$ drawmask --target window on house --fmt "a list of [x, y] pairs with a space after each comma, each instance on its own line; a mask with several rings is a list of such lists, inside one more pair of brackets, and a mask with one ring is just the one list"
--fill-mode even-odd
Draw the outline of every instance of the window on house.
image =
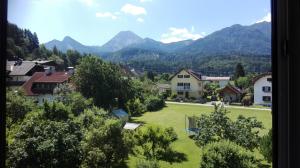
[[263, 95], [262, 100], [266, 102], [270, 102], [271, 100], [271, 96], [264, 96]]
[[272, 82], [272, 78], [267, 78], [267, 81]]
[[184, 75], [184, 78], [190, 78], [190, 75]]
[[177, 75], [178, 78], [183, 78], [183, 75]]
[[184, 86], [184, 84], [182, 83], [177, 83], [177, 86]]
[[269, 86], [263, 86], [262, 89], [263, 92], [271, 92], [271, 87]]

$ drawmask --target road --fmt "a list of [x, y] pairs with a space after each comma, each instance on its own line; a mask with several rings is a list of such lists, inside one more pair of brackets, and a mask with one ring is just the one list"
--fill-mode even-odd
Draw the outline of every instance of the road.
[[[212, 106], [214, 105], [207, 104], [191, 103], [182, 102], [178, 102], [164, 101], [168, 104], [173, 104], [184, 105], [188, 105], [203, 106]], [[256, 110], [260, 110], [264, 111], [266, 110], [271, 111], [271, 109], [269, 108], [255, 108], [240, 106], [231, 106], [225, 105], [225, 107], [230, 108], [245, 109]]]

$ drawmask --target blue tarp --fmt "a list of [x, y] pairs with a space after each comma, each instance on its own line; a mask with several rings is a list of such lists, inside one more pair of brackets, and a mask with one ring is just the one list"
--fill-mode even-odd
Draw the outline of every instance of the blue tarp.
[[113, 110], [112, 112], [115, 116], [119, 118], [128, 117], [128, 113], [126, 112], [122, 109], [115, 109], [117, 110]]

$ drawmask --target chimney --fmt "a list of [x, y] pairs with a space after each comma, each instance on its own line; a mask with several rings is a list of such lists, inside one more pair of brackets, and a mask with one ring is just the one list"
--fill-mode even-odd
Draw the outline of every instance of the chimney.
[[45, 72], [45, 73], [47, 76], [51, 74], [51, 68], [50, 67], [46, 67], [44, 68]]
[[68, 72], [66, 72], [70, 75], [73, 75], [74, 73], [74, 67], [67, 67]]

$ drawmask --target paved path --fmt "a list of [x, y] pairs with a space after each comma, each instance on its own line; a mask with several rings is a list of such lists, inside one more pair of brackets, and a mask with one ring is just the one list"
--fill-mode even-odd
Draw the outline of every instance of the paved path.
[[[168, 104], [172, 104], [185, 105], [189, 105], [204, 106], [212, 106], [214, 105], [208, 104], [204, 104], [194, 103], [178, 102], [164, 101]], [[244, 109], [257, 110], [266, 110], [270, 111], [272, 109], [268, 108], [254, 108], [239, 106], [231, 106], [225, 105], [225, 107], [230, 108]]]

